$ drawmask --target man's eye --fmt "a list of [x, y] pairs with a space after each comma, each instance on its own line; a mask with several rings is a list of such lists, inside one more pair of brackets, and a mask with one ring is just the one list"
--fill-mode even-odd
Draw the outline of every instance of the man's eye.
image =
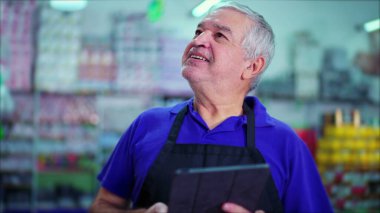
[[223, 33], [217, 32], [216, 34], [215, 32], [215, 37], [218, 38], [226, 38]]
[[196, 30], [195, 32], [195, 36], [197, 36], [201, 34], [203, 32], [200, 30]]

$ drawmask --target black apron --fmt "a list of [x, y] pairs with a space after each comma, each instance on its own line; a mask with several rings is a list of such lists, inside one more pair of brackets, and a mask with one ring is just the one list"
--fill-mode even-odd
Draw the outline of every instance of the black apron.
[[[181, 168], [209, 167], [251, 164], [261, 164], [266, 162], [255, 145], [255, 120], [253, 110], [245, 103], [243, 107], [244, 111], [248, 118], [247, 125], [247, 136], [246, 147], [225, 146], [202, 144], [176, 144], [176, 140], [185, 116], [188, 111], [187, 105], [178, 113], [172, 126], [167, 140], [150, 169], [145, 179], [137, 201], [134, 206], [137, 208], [147, 208], [157, 202], [162, 202], [167, 204], [169, 200], [171, 181], [176, 169]], [[258, 208], [267, 212], [282, 212], [282, 205], [278, 193], [271, 175], [261, 196]]]

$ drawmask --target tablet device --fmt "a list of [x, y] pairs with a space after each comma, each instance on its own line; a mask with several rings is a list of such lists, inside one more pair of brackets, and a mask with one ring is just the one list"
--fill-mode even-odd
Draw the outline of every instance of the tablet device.
[[176, 170], [173, 180], [169, 200], [169, 213], [190, 213], [213, 212], [222, 212], [221, 209], [222, 204], [228, 201], [238, 204], [253, 212], [256, 210], [259, 199], [270, 174], [268, 164], [257, 164], [253, 165], [230, 166], [218, 167], [195, 168], [185, 169], [180, 169]]

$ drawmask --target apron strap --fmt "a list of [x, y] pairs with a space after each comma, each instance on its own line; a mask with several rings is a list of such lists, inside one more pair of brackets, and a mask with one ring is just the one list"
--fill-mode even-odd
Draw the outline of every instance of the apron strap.
[[183, 121], [185, 116], [188, 111], [188, 107], [186, 104], [186, 106], [181, 109], [181, 110], [177, 115], [175, 119], [171, 129], [169, 133], [168, 140], [167, 138], [167, 143], [172, 145], [176, 144], [177, 138], [179, 134], [178, 134], [182, 125]]
[[250, 108], [246, 102], [244, 102], [243, 109], [247, 116], [247, 128], [246, 133], [247, 143], [247, 147], [250, 148], [255, 149], [255, 120], [254, 111]]

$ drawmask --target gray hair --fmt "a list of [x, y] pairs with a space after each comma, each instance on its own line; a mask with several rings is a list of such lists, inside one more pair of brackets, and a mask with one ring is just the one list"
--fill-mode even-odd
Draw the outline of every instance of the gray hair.
[[236, 2], [226, 1], [227, 2], [222, 2], [215, 5], [209, 10], [209, 14], [218, 10], [227, 8], [235, 10], [246, 15], [252, 20], [252, 24], [245, 36], [242, 42], [242, 46], [245, 50], [247, 59], [254, 59], [259, 56], [263, 56], [265, 60], [265, 66], [263, 71], [253, 80], [251, 85], [250, 90], [254, 90], [257, 86], [260, 80], [262, 75], [270, 63], [274, 53], [275, 48], [274, 35], [273, 31], [271, 27], [266, 21], [263, 16], [256, 12], [250, 9], [249, 7]]

